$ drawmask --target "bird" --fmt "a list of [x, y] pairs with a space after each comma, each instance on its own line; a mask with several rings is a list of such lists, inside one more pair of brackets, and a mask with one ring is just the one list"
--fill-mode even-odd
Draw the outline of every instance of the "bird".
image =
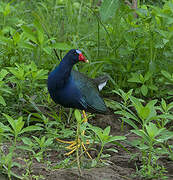
[[[87, 63], [89, 62], [79, 49], [72, 49], [67, 52], [67, 53], [63, 58], [57, 67], [48, 75], [48, 79], [47, 83], [48, 89], [50, 96], [54, 102], [63, 106], [64, 107], [69, 108], [73, 108], [81, 110], [83, 110], [84, 117], [86, 117], [85, 112], [96, 113], [101, 114], [105, 114], [109, 111], [105, 104], [104, 100], [100, 97], [99, 92], [106, 84], [108, 80], [109, 79], [107, 75], [105, 75], [98, 77], [94, 79], [90, 78], [84, 74], [77, 71], [73, 70], [73, 66], [79, 62], [83, 62]], [[76, 148], [77, 147], [72, 146], [77, 144], [76, 142], [72, 141], [70, 146], [73, 151], [68, 154], [71, 154]], [[59, 140], [59, 141], [68, 143], [66, 142], [68, 141]], [[87, 119], [87, 117], [85, 121], [86, 123]]]

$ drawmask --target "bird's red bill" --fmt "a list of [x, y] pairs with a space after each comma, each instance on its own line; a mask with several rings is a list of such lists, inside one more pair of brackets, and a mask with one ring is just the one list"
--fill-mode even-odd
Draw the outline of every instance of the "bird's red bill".
[[79, 61], [84, 61], [82, 62], [88, 63], [89, 62], [81, 52], [79, 55]]

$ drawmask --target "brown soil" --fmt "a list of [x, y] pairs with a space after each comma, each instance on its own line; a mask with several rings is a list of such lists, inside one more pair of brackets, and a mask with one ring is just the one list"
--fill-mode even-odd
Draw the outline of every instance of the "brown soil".
[[[109, 160], [109, 164], [102, 167], [86, 169], [82, 169], [82, 174], [80, 177], [77, 168], [61, 169], [57, 169], [53, 170], [45, 163], [41, 163], [34, 161], [31, 168], [32, 170], [32, 175], [43, 175], [46, 180], [79, 180], [77, 179], [84, 180], [138, 180], [143, 179], [133, 175], [136, 171], [136, 167], [140, 167], [141, 162], [140, 162], [139, 158], [135, 158], [130, 161], [131, 155], [123, 149], [113, 144], [105, 146], [105, 153], [107, 148], [113, 147], [117, 149], [119, 153], [109, 152], [110, 156]], [[134, 134], [130, 134], [130, 127], [125, 124], [124, 131], [120, 131], [121, 123], [114, 114], [111, 115], [98, 115], [90, 121], [90, 123], [99, 127], [104, 128], [111, 125], [111, 135], [127, 135], [128, 140], [132, 140], [136, 138]], [[168, 172], [167, 171], [168, 180], [173, 180], [173, 162], [165, 158], [159, 161], [164, 165]], [[57, 150], [50, 150], [48, 154], [49, 158], [51, 162], [50, 166], [56, 165], [59, 161], [63, 160], [59, 158]], [[25, 168], [26, 163], [20, 158], [16, 159], [22, 166], [22, 168], [14, 168], [13, 170], [15, 173], [20, 175], [25, 172], [26, 166]], [[128, 149], [129, 152], [136, 152], [137, 150], [129, 145], [123, 142], [124, 147]], [[36, 179], [32, 177], [31, 179]], [[92, 153], [91, 151], [91, 155], [93, 155]], [[4, 179], [0, 177], [0, 179]]]

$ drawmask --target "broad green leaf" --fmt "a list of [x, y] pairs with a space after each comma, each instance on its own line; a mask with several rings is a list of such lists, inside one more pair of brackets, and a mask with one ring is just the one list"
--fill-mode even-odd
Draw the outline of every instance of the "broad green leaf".
[[0, 128], [4, 130], [2, 131], [10, 131], [11, 130], [9, 126], [7, 126], [0, 122]]
[[[36, 136], [32, 136], [39, 145], [40, 143], [41, 140], [37, 137]], [[43, 137], [45, 137], [44, 135]]]
[[5, 118], [7, 119], [13, 130], [17, 129], [16, 128], [16, 125], [14, 119], [8, 115], [3, 113], [2, 113]]
[[173, 73], [172, 76], [169, 72], [162, 70], [161, 72], [164, 77], [173, 82]]
[[25, 132], [28, 132], [41, 130], [44, 129], [38, 126], [32, 125], [34, 126], [29, 126], [25, 128], [22, 129], [19, 134], [21, 134]]
[[88, 123], [89, 128], [94, 132], [97, 134], [103, 131], [100, 127], [93, 126], [89, 124]]
[[103, 132], [103, 135], [109, 135], [110, 131], [110, 126], [109, 126], [105, 128]]
[[37, 29], [37, 33], [39, 44], [42, 45], [44, 41], [44, 33], [38, 30]]
[[20, 41], [19, 44], [20, 47], [23, 48], [32, 50], [36, 47], [34, 45], [29, 42], [25, 41]]
[[8, 71], [4, 69], [3, 68], [0, 72], [0, 81], [2, 81], [4, 77], [8, 74]]
[[110, 18], [110, 17], [114, 15], [119, 7], [119, 0], [103, 0], [103, 1], [100, 8], [100, 15], [103, 22], [104, 20], [104, 22]]
[[156, 99], [154, 100], [152, 100], [147, 103], [146, 107], [149, 107], [150, 109], [154, 108], [154, 107], [158, 100]]
[[168, 123], [169, 120], [173, 120], [173, 115], [171, 114], [160, 114], [162, 115], [157, 115], [158, 119], [163, 119], [167, 120]]
[[148, 87], [147, 86], [143, 84], [141, 87], [141, 91], [143, 96], [146, 96], [148, 93]]
[[20, 40], [20, 34], [17, 32], [15, 32], [13, 36], [14, 43], [17, 44]]
[[75, 117], [78, 123], [81, 123], [82, 122], [81, 115], [80, 111], [76, 109], [75, 108], [74, 115], [75, 113]]
[[18, 135], [22, 129], [24, 125], [23, 117], [19, 117], [18, 120], [15, 120], [16, 127], [15, 131], [16, 135]]
[[110, 137], [108, 140], [109, 143], [115, 141], [121, 140], [125, 140], [127, 138], [124, 136], [112, 136], [114, 137]]
[[53, 142], [53, 138], [48, 138], [45, 142], [45, 146], [50, 146]]
[[161, 137], [160, 135], [158, 139], [157, 137], [157, 141], [162, 142], [169, 140], [167, 139], [172, 139], [173, 137], [173, 132], [171, 131], [165, 130], [164, 128], [161, 129], [164, 129], [161, 133]]
[[0, 141], [1, 139], [2, 133], [4, 133], [3, 127], [2, 129], [0, 126]]
[[[140, 142], [139, 146], [137, 146], [140, 150], [145, 151], [143, 150], [147, 151], [149, 148], [149, 146], [147, 144], [141, 143]], [[149, 142], [150, 141], [146, 142], [149, 143]]]
[[108, 148], [110, 149], [106, 149], [106, 151], [110, 151], [116, 153], [118, 152], [118, 150], [114, 148]]
[[159, 131], [159, 130], [156, 125], [150, 122], [148, 123], [150, 124], [145, 126], [145, 127], [149, 136], [150, 136], [150, 138], [154, 139], [154, 137], [158, 135]]
[[145, 81], [144, 78], [142, 74], [139, 74], [139, 78], [142, 83], [146, 82]]
[[153, 74], [149, 71], [145, 74], [144, 79], [145, 82], [149, 80], [152, 75]]
[[155, 105], [157, 102], [157, 100], [152, 100], [150, 101], [149, 101], [145, 107], [147, 110], [147, 107], [150, 111], [148, 117], [146, 117], [147, 121], [145, 122], [148, 122], [152, 120], [156, 120], [158, 117], [156, 112], [156, 108]]
[[3, 97], [1, 95], [0, 97], [0, 104], [3, 104], [1, 105], [6, 106], [6, 103]]
[[[1, 86], [0, 89], [1, 93], [3, 94], [5, 92], [6, 93], [12, 94], [11, 89], [7, 86], [2, 88]], [[0, 82], [0, 84], [1, 84], [1, 83]], [[3, 93], [2, 93], [2, 92], [3, 92]]]
[[128, 79], [128, 82], [134, 82], [139, 83], [143, 83], [140, 78], [140, 75], [136, 73], [132, 73], [132, 77]]
[[131, 102], [132, 100], [133, 105], [136, 109], [138, 112], [142, 107], [143, 109], [143, 106], [140, 100], [141, 99], [136, 98], [132, 96], [130, 98]]
[[138, 126], [132, 121], [134, 120], [129, 119], [125, 117], [126, 118], [120, 118], [123, 119], [121, 120], [125, 122], [134, 128], [134, 129], [138, 129]]
[[26, 35], [26, 37], [33, 41], [34, 43], [38, 44], [37, 39], [33, 30], [31, 27], [24, 25], [21, 27], [23, 31]]
[[43, 47], [43, 51], [50, 55], [52, 55], [52, 51], [51, 47], [47, 46], [45, 47]]
[[158, 89], [158, 87], [153, 84], [149, 85], [147, 87], [152, 90], [157, 91]]
[[19, 68], [17, 69], [13, 67], [8, 67], [9, 71], [15, 76], [19, 79], [21, 80], [25, 80], [24, 75], [24, 71], [21, 67], [17, 67]]
[[127, 119], [131, 119], [136, 121], [139, 122], [138, 118], [134, 115], [126, 111], [117, 111], [113, 113], [122, 115]]
[[163, 43], [166, 44], [170, 41], [167, 39], [163, 39]]
[[37, 71], [32, 73], [32, 76], [34, 80], [41, 79], [47, 79], [47, 77], [48, 71], [46, 70], [40, 69], [42, 70], [37, 70]]
[[40, 145], [42, 146], [45, 142], [46, 137], [44, 136], [43, 136], [40, 141]]
[[166, 71], [162, 70], [161, 72], [166, 78], [170, 79], [172, 77], [170, 73]]
[[7, 38], [1, 35], [0, 36], [0, 44], [7, 45], [13, 47], [14, 44], [12, 39]]
[[172, 101], [169, 105], [168, 103], [167, 109], [168, 111], [172, 109], [173, 107], [173, 103]]
[[141, 130], [132, 130], [130, 131], [141, 137], [147, 142], [149, 142], [149, 140], [148, 136], [144, 131], [140, 129]]
[[127, 101], [132, 94], [133, 90], [134, 89], [130, 89], [126, 94], [123, 90], [119, 89], [118, 91], [113, 90], [112, 92], [116, 93], [117, 94], [122, 97], [125, 102]]
[[17, 149], [20, 149], [25, 151], [29, 151], [33, 153], [34, 154], [35, 153], [33, 149], [31, 148], [33, 147], [25, 146], [17, 146]]
[[109, 142], [109, 140], [110, 136], [108, 135], [106, 135], [102, 133], [98, 134], [98, 135], [103, 145], [104, 144], [105, 144]]
[[68, 129], [63, 129], [63, 130], [59, 132], [62, 134], [63, 134], [63, 138], [66, 138], [71, 136], [74, 135], [74, 130]]
[[109, 99], [104, 99], [106, 106], [114, 110], [121, 109], [121, 105], [116, 101]]
[[164, 99], [162, 97], [161, 104], [161, 105], [164, 111], [167, 111], [167, 105]]
[[10, 152], [6, 155], [5, 160], [5, 164], [7, 165], [11, 162], [13, 155], [13, 154], [14, 153]]
[[141, 108], [137, 111], [139, 116], [143, 121], [147, 119], [149, 117], [150, 113], [150, 109], [147, 107], [143, 107]]
[[23, 143], [30, 146], [33, 145], [33, 141], [32, 143], [31, 138], [23, 137], [22, 138]]

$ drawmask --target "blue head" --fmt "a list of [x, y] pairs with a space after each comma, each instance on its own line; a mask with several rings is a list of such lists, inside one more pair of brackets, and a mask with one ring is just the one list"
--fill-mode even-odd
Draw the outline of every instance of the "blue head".
[[81, 51], [80, 51], [76, 49], [71, 49], [64, 57], [63, 59], [67, 59], [73, 64], [75, 64], [81, 61], [84, 62], [88, 63], [88, 61], [84, 56]]

